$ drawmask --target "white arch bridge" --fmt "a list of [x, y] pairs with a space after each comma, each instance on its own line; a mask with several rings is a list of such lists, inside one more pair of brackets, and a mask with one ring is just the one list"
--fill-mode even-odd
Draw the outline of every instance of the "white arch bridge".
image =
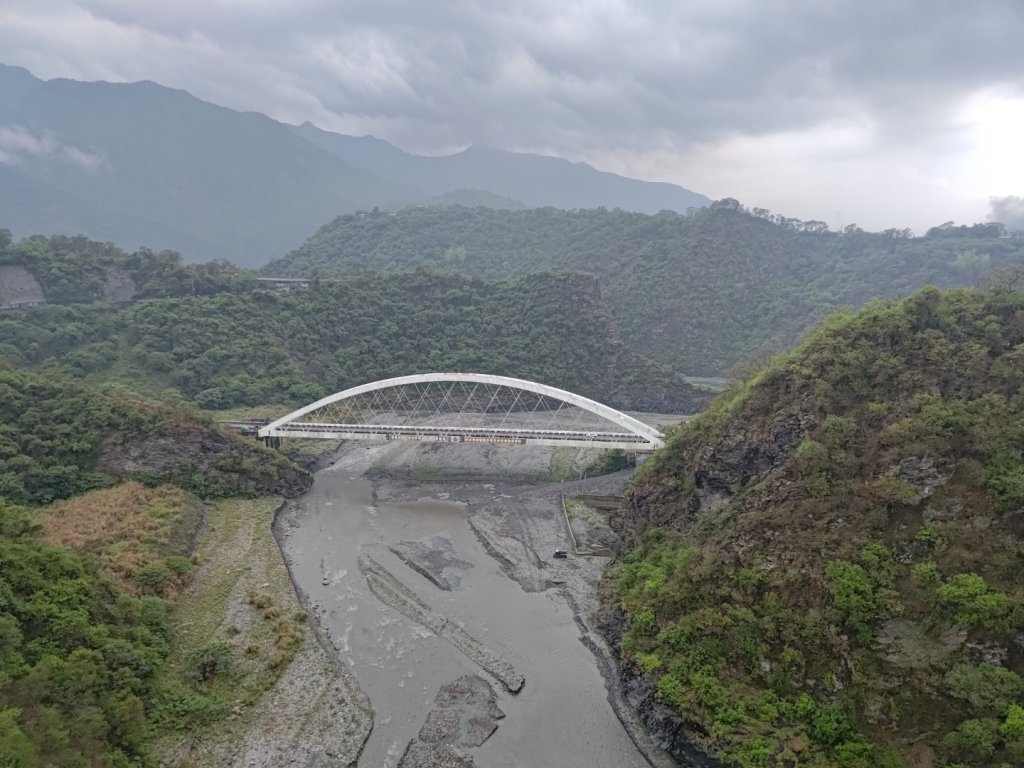
[[386, 379], [354, 387], [316, 401], [260, 428], [257, 434], [269, 443], [283, 437], [365, 440], [405, 440], [456, 443], [523, 444], [651, 451], [664, 445], [659, 430], [607, 406], [568, 391], [522, 379], [475, 373], [431, 373]]

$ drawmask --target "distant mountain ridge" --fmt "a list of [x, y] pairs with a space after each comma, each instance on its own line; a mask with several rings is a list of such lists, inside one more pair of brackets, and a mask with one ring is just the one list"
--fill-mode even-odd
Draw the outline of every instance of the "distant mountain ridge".
[[704, 207], [712, 202], [709, 198], [673, 184], [641, 181], [599, 171], [584, 163], [576, 163], [560, 158], [481, 147], [470, 147], [456, 154], [434, 157], [412, 155], [372, 137], [353, 137], [324, 131], [307, 122], [294, 129], [296, 133], [354, 166], [371, 172], [396, 184], [401, 180], [437, 195], [459, 188], [488, 190], [523, 203], [528, 207], [553, 207], [565, 209], [606, 207], [654, 214], [663, 209], [683, 212], [692, 207]]
[[447, 157], [416, 157], [374, 137], [355, 138], [323, 131], [310, 125], [289, 126], [257, 113], [232, 111], [149, 81], [130, 84], [38, 79], [23, 68], [0, 65], [0, 224], [18, 236], [81, 233], [133, 249], [142, 245], [179, 250], [190, 261], [226, 259], [244, 266], [258, 266], [297, 247], [314, 230], [340, 214], [373, 207], [397, 208], [410, 204], [465, 202], [503, 207], [554, 205], [569, 208], [604, 206], [645, 211], [707, 205], [709, 199], [670, 184], [641, 182], [554, 158], [475, 148]]

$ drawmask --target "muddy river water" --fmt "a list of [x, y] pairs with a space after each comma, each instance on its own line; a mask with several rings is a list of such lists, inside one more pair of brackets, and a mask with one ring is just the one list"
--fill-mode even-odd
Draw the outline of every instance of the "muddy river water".
[[[442, 684], [472, 673], [490, 682], [504, 716], [492, 736], [480, 746], [467, 749], [478, 767], [495, 768], [518, 766], [592, 766], [596, 768], [628, 768], [649, 766], [612, 710], [594, 654], [584, 645], [573, 612], [557, 585], [562, 561], [550, 562], [553, 546], [563, 541], [564, 524], [552, 512], [523, 528], [532, 539], [521, 550], [524, 567], [549, 580], [550, 587], [528, 591], [509, 575], [510, 557], [502, 563], [488, 551], [470, 520], [481, 508], [515, 508], [515, 483], [463, 482], [449, 487], [435, 478], [425, 485], [366, 475], [391, 446], [359, 446], [342, 454], [335, 465], [318, 473], [311, 490], [297, 501], [283, 524], [282, 546], [297, 585], [374, 709], [374, 726], [358, 763], [361, 768], [396, 766], [408, 744], [420, 731]], [[428, 627], [422, 615], [429, 615], [478, 644], [526, 679], [515, 695], [445, 633], [443, 637]], [[411, 617], [379, 598], [366, 571], [370, 562], [397, 580], [421, 615]], [[399, 555], [402, 551], [425, 552], [432, 558], [444, 589]]]

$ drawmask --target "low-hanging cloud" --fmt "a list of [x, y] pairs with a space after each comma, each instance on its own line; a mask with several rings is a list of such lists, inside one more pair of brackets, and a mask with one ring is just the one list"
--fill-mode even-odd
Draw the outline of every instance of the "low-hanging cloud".
[[52, 155], [58, 148], [57, 142], [50, 136], [37, 136], [26, 129], [16, 126], [0, 127], [0, 164], [11, 165], [16, 164], [26, 157], [42, 157]]
[[47, 133], [36, 134], [21, 126], [0, 126], [0, 165], [15, 165], [27, 159], [34, 159], [52, 158], [88, 170], [96, 170], [104, 165], [105, 160], [103, 156], [85, 151], [75, 146], [61, 144], [51, 135]]

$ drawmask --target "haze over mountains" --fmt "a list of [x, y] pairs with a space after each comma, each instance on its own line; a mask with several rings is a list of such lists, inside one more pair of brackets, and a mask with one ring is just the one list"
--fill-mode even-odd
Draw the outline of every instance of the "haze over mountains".
[[609, 207], [648, 212], [706, 206], [708, 198], [671, 184], [637, 181], [555, 158], [474, 147], [448, 157], [417, 157], [373, 137], [354, 138], [320, 130], [311, 125], [289, 126], [256, 113], [241, 113], [202, 101], [185, 92], [146, 82], [123, 84], [38, 79], [23, 68], [0, 65], [0, 224], [18, 236], [75, 232], [134, 248], [141, 246], [179, 250], [189, 260], [227, 259], [244, 266], [259, 266], [299, 245], [314, 229], [347, 211], [439, 201], [506, 206]]

